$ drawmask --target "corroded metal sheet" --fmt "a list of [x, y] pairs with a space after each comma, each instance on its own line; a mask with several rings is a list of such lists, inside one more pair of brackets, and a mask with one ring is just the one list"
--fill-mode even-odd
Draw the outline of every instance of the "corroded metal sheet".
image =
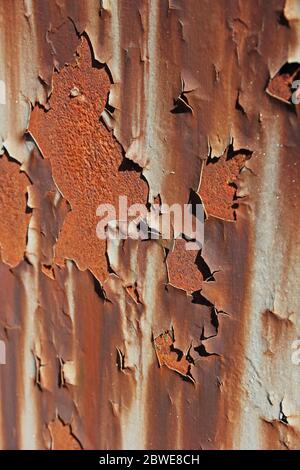
[[[298, 216], [300, 207], [299, 106], [294, 101], [293, 84], [300, 74], [300, 0], [23, 0], [0, 0], [0, 282], [0, 339], [6, 358], [0, 363], [0, 449], [298, 449], [300, 445], [300, 369], [295, 357], [300, 331], [300, 234]], [[141, 204], [147, 211], [152, 204], [200, 204], [205, 214], [203, 249], [186, 251], [186, 241], [173, 236], [168, 240], [99, 240], [96, 232], [99, 204], [117, 205], [120, 196], [126, 196], [129, 204]]]

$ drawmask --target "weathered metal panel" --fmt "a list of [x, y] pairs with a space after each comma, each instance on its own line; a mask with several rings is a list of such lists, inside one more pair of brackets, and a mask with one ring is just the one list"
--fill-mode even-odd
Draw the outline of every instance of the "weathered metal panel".
[[[280, 449], [300, 447], [300, 370], [292, 355], [300, 333], [300, 272], [299, 107], [291, 102], [292, 82], [300, 76], [300, 0], [86, 0], [0, 0], [0, 248], [0, 339], [6, 350], [6, 364], [0, 364], [0, 449]], [[98, 204], [117, 204], [120, 196], [128, 196], [128, 204], [177, 203], [202, 203], [206, 214], [204, 247], [201, 251], [186, 251], [184, 240], [99, 240], [96, 235]]]

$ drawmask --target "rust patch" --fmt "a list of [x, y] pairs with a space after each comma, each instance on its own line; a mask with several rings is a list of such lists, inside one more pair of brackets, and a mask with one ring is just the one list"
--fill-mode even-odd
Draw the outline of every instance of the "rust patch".
[[232, 146], [218, 159], [208, 160], [206, 165], [204, 166], [199, 193], [204, 205], [206, 213], [211, 216], [230, 221], [235, 221], [235, 210], [238, 206], [236, 193], [237, 189], [238, 176], [246, 161], [252, 153], [247, 150], [233, 151]]
[[292, 104], [292, 95], [293, 91], [292, 86], [293, 81], [300, 79], [300, 63], [286, 63], [271, 80], [270, 80], [266, 90], [269, 95], [275, 98], [288, 104]]
[[168, 331], [158, 336], [154, 340], [155, 349], [160, 366], [165, 366], [183, 376], [188, 378], [192, 380], [190, 373], [191, 366], [191, 362], [187, 360], [186, 356], [182, 352], [178, 350], [174, 347], [174, 338], [172, 332]]
[[30, 214], [26, 212], [26, 201], [27, 187], [30, 183], [25, 174], [20, 172], [20, 166], [15, 162], [8, 159], [4, 154], [0, 159], [0, 183], [1, 187], [0, 196], [0, 237], [1, 255], [4, 262], [11, 266], [15, 266], [23, 259], [26, 245], [26, 237]]
[[174, 286], [187, 291], [188, 292], [192, 292], [201, 289], [203, 280], [203, 277], [197, 265], [197, 259], [199, 258], [199, 254], [195, 251], [185, 249], [186, 241], [178, 238], [175, 242], [174, 249], [168, 254], [167, 261], [169, 281]]
[[76, 63], [63, 68], [61, 72], [54, 75], [53, 92], [49, 103], [50, 109], [46, 112], [39, 107], [35, 107], [31, 116], [29, 130], [45, 157], [51, 160], [54, 180], [62, 194], [70, 203], [72, 210], [67, 216], [55, 248], [56, 256], [55, 261], [62, 266], [65, 258], [74, 259], [81, 270], [89, 268], [99, 280], [103, 281], [107, 275], [106, 246], [105, 241], [99, 240], [96, 235], [96, 225], [99, 220], [96, 216], [96, 210], [100, 203], [111, 203], [118, 209], [118, 195], [128, 196], [128, 204], [147, 202], [147, 185], [141, 178], [134, 165], [123, 159], [122, 149], [100, 119], [100, 115], [105, 105], [110, 86], [109, 76], [103, 67], [92, 67], [91, 52], [87, 40], [83, 38]]
[[51, 450], [81, 450], [82, 448], [79, 442], [72, 433], [71, 426], [63, 423], [63, 421], [59, 418], [49, 424], [49, 429], [51, 437]]

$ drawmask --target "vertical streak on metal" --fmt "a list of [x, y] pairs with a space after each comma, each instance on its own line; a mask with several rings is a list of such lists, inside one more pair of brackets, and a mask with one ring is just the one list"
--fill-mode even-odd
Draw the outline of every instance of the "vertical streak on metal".
[[22, 391], [18, 404], [20, 412], [20, 428], [21, 434], [19, 440], [19, 448], [25, 450], [38, 448], [37, 439], [38, 434], [37, 425], [37, 418], [35, 398], [35, 366], [33, 354], [35, 338], [36, 334], [35, 329], [35, 319], [38, 307], [39, 287], [39, 240], [33, 217], [30, 221], [28, 233], [27, 258], [31, 264], [22, 273], [22, 281], [24, 286], [26, 301], [23, 335], [23, 346], [22, 357], [23, 361], [21, 366], [22, 372]]
[[284, 11], [285, 15], [289, 21], [291, 21], [292, 28], [294, 31], [295, 37], [294, 44], [289, 44], [289, 62], [300, 62], [300, 4], [299, 0], [286, 0]]
[[137, 358], [135, 372], [135, 381], [136, 385], [135, 394], [131, 407], [125, 419], [122, 424], [122, 445], [123, 449], [143, 449], [147, 448], [147, 397], [147, 384], [149, 377], [150, 367], [153, 361], [153, 350], [151, 346], [152, 330], [155, 308], [153, 294], [157, 289], [157, 266], [156, 262], [159, 246], [153, 243], [147, 254], [146, 270], [144, 279], [143, 298], [145, 309], [140, 320], [140, 327], [141, 337], [139, 345], [139, 350], [134, 354]]
[[266, 395], [259, 379], [264, 375], [263, 345], [262, 340], [264, 336], [261, 319], [264, 312], [268, 309], [272, 311], [274, 307], [274, 297], [275, 287], [278, 281], [278, 276], [281, 271], [282, 256], [274, 249], [274, 231], [278, 223], [278, 201], [277, 197], [280, 167], [279, 162], [280, 154], [278, 141], [280, 127], [278, 122], [269, 128], [267, 138], [265, 158], [262, 163], [262, 174], [260, 178], [260, 186], [254, 222], [254, 244], [253, 263], [249, 298], [250, 298], [248, 321], [246, 328], [247, 334], [247, 343], [245, 347], [245, 366], [243, 376], [243, 389], [247, 391], [240, 421], [240, 429], [236, 429], [235, 448], [246, 449], [259, 449], [261, 445], [261, 438], [260, 419], [267, 406]]
[[126, 345], [128, 348], [126, 349], [127, 357], [134, 361], [135, 367], [135, 372], [136, 394], [132, 401], [132, 404], [127, 411], [122, 413], [121, 420], [122, 444], [122, 448], [132, 450], [142, 448], [143, 444], [141, 428], [141, 416], [140, 409], [141, 405], [140, 394], [140, 382], [141, 378], [140, 367], [140, 350], [137, 338], [129, 343], [131, 334], [132, 337], [132, 331], [128, 331], [126, 319], [126, 304], [125, 299], [121, 299], [119, 305], [122, 315], [122, 328]]
[[111, 25], [112, 43], [112, 54], [111, 63], [112, 61], [111, 67], [113, 71], [115, 84], [121, 81], [121, 39], [120, 35], [119, 12], [119, 1], [112, 1], [110, 4], [111, 13], [112, 17]]
[[[74, 271], [75, 267], [74, 263], [70, 260], [66, 260], [66, 264], [67, 274], [65, 285], [66, 295], [68, 308], [68, 312], [71, 319], [73, 331], [73, 335], [76, 334], [76, 301], [74, 293], [75, 293]], [[72, 360], [74, 364], [75, 372], [75, 384], [77, 379], [80, 374], [80, 369], [79, 371], [80, 364], [77, 359], [78, 357], [76, 353], [75, 339], [74, 336], [72, 337]]]
[[138, 382], [138, 397], [140, 404], [140, 429], [143, 430], [141, 434], [141, 441], [143, 448], [147, 448], [146, 435], [147, 425], [147, 385], [150, 367], [153, 360], [153, 349], [151, 348], [152, 326], [154, 324], [155, 304], [153, 295], [157, 290], [157, 264], [156, 259], [158, 245], [153, 242], [151, 249], [148, 250], [147, 255], [146, 267], [143, 296], [145, 303], [145, 307], [144, 314], [141, 319], [141, 353], [139, 375], [140, 373], [140, 379]]
[[158, 44], [158, 16], [159, 4], [158, 0], [154, 0], [149, 3], [148, 16], [148, 30], [147, 53], [148, 62], [147, 63], [147, 73], [144, 73], [144, 86], [146, 102], [146, 109], [144, 114], [146, 118], [144, 147], [142, 152], [144, 157], [148, 161], [154, 162], [155, 168], [155, 181], [149, 179], [150, 173], [148, 176], [147, 165], [144, 170], [144, 174], [149, 183], [149, 200], [151, 201], [158, 194], [158, 189], [154, 189], [161, 187], [161, 181], [164, 175], [163, 170], [160, 163], [163, 157], [160, 141], [156, 131], [157, 115], [160, 115], [159, 97], [157, 91], [160, 87], [159, 83], [158, 72], [159, 59], [158, 54], [159, 49]]

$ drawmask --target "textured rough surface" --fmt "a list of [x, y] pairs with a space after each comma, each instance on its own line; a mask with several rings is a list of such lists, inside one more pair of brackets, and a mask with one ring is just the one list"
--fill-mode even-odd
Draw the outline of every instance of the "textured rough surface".
[[109, 77], [104, 68], [92, 67], [92, 56], [87, 40], [83, 38], [74, 64], [67, 66], [53, 78], [53, 91], [48, 103], [49, 109], [45, 110], [36, 106], [31, 115], [29, 131], [40, 149], [44, 158], [49, 158], [51, 162], [53, 178], [60, 191], [70, 204], [71, 210], [67, 216], [55, 248], [55, 262], [63, 264], [65, 259], [74, 259], [80, 269], [90, 269], [100, 281], [104, 281], [108, 268], [105, 254], [106, 246], [105, 240], [101, 241], [97, 238], [95, 228], [99, 219], [96, 215], [96, 209], [100, 203], [114, 204], [118, 208], [118, 195], [128, 196], [128, 205], [147, 202], [147, 185], [140, 177], [140, 173], [133, 169], [126, 169], [126, 163], [123, 159], [121, 147], [99, 119], [105, 105], [109, 89]]
[[186, 242], [181, 239], [176, 239], [173, 250], [168, 254], [167, 263], [169, 278], [169, 282], [173, 285], [189, 292], [200, 290], [202, 286], [203, 275], [200, 269], [201, 255], [193, 250], [189, 251], [185, 249]]
[[245, 155], [238, 152], [228, 151], [218, 159], [208, 160], [206, 165], [204, 166], [202, 176], [200, 188], [200, 195], [207, 215], [221, 218], [232, 222], [235, 218], [235, 211], [238, 207], [238, 199], [237, 195], [238, 183], [238, 176], [245, 166], [247, 151]]
[[[36, 0], [32, 1], [0, 0], [0, 247], [0, 338], [6, 345], [6, 365], [0, 365], [0, 449], [297, 449], [300, 445], [300, 366], [292, 361], [292, 343], [300, 337], [300, 271], [299, 106], [292, 103], [292, 82], [300, 76], [300, 0], [201, 0]], [[185, 205], [193, 195], [205, 209], [204, 244], [200, 251], [185, 251], [185, 240], [100, 240], [96, 237], [97, 207], [102, 203], [118, 204], [119, 195], [128, 196], [128, 204], [139, 203], [148, 208], [154, 202]]]
[[27, 188], [30, 184], [30, 182], [24, 173], [20, 173], [20, 166], [15, 162], [9, 160], [5, 154], [0, 159], [0, 179], [1, 183], [0, 202], [0, 243], [2, 260], [11, 266], [15, 266], [23, 259], [25, 251], [26, 243], [27, 228], [30, 216], [26, 211], [26, 204]]

